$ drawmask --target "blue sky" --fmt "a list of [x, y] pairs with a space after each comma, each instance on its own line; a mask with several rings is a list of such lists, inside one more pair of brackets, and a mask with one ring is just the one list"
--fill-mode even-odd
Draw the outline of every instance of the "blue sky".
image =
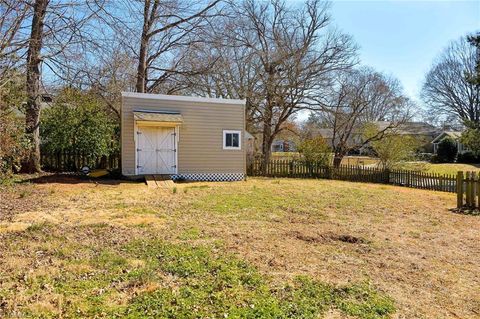
[[402, 83], [407, 94], [412, 98], [419, 101], [418, 95], [425, 75], [437, 55], [448, 45], [449, 41], [457, 39], [461, 36], [480, 29], [480, 0], [473, 1], [353, 1], [333, 0], [331, 10], [333, 23], [344, 32], [352, 35], [360, 47], [360, 58], [363, 64], [371, 66], [378, 70], [397, 77]]

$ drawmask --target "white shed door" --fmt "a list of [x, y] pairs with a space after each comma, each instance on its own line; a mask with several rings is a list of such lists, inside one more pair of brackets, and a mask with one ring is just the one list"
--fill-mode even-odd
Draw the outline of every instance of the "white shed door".
[[176, 171], [176, 143], [175, 128], [171, 127], [139, 127], [137, 133], [137, 174], [174, 174]]

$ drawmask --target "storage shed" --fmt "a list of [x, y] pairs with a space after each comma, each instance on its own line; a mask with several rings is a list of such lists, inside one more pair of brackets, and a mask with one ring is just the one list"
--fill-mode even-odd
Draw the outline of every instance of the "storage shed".
[[246, 173], [245, 120], [245, 100], [222, 99], [124, 92], [122, 96], [121, 121], [121, 163], [123, 175], [132, 177], [146, 175], [165, 175], [175, 179], [214, 181], [244, 180]]

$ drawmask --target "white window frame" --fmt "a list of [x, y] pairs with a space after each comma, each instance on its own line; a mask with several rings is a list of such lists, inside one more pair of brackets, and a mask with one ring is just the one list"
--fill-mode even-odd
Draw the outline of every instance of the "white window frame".
[[[223, 150], [241, 150], [242, 140], [242, 135], [240, 130], [223, 130]], [[226, 135], [228, 134], [238, 134], [239, 138], [239, 146], [237, 147], [230, 146], [226, 146]]]

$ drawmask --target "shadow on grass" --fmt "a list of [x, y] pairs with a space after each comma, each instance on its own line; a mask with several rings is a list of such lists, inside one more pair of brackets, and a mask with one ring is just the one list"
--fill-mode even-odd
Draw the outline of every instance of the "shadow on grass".
[[121, 183], [139, 183], [143, 181], [127, 180], [117, 176], [108, 175], [101, 177], [95, 178], [91, 177], [78, 173], [45, 173], [40, 175], [24, 179], [20, 183], [48, 184], [50, 183], [69, 184], [90, 184], [90, 183], [106, 185], [118, 185]]
[[480, 218], [480, 211], [479, 209], [475, 209], [464, 207], [462, 208], [454, 208], [450, 209], [450, 211], [457, 214], [475, 216], [479, 216]]

